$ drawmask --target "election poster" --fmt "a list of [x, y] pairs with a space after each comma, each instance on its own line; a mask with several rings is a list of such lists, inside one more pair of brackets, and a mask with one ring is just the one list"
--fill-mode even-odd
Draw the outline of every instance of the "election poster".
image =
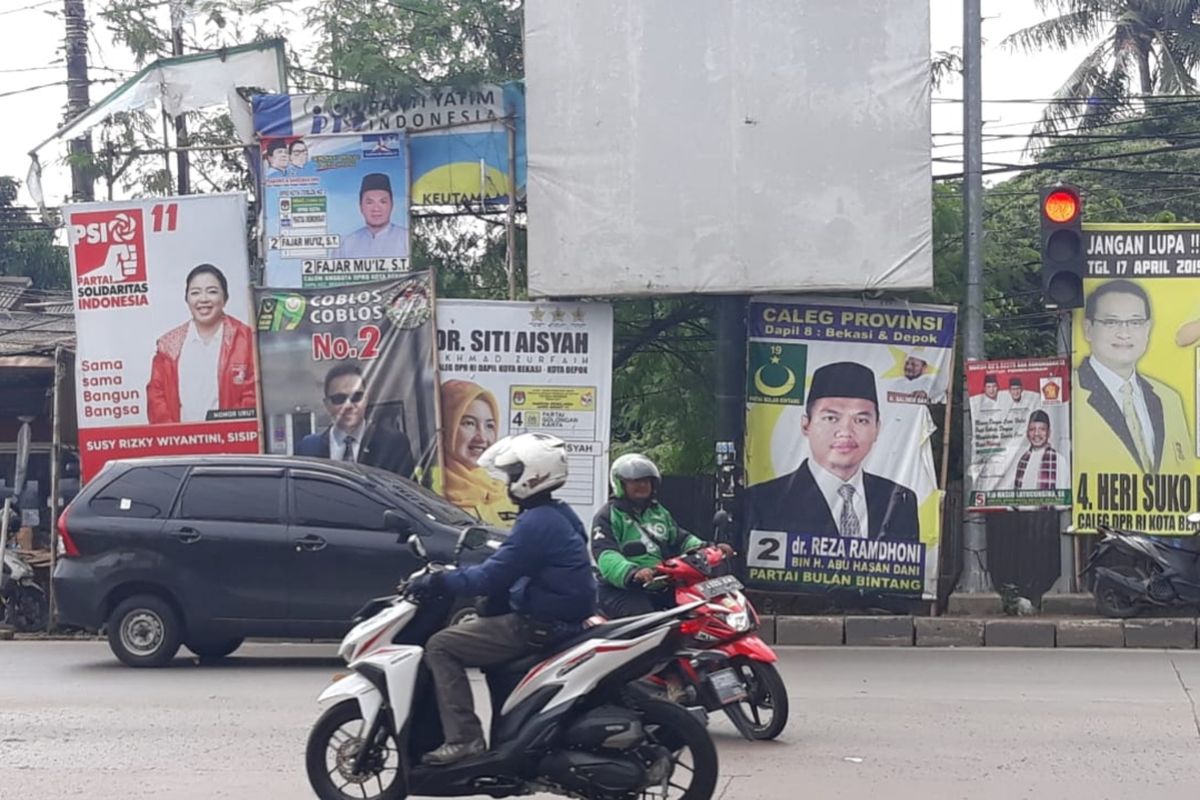
[[265, 248], [264, 285], [283, 288], [323, 287], [385, 279], [408, 271], [409, 237], [407, 152], [403, 133], [310, 137], [269, 137], [261, 139]]
[[928, 404], [912, 400], [917, 390], [905, 392], [906, 366], [918, 348], [926, 375], [943, 376], [952, 369], [956, 313], [949, 307], [826, 299], [755, 298], [750, 303], [745, 457], [750, 531], [746, 556], [749, 581], [760, 588], [827, 594], [835, 601], [849, 603], [868, 597], [933, 598], [936, 589], [941, 498], [929, 439], [936, 429]]
[[1200, 509], [1200, 478], [1197, 474], [1197, 381], [1200, 376], [1200, 225], [1158, 224], [1086, 225], [1083, 232], [1088, 266], [1084, 284], [1085, 307], [1075, 312], [1073, 354], [1073, 531], [1093, 533], [1099, 525], [1131, 529], [1158, 535], [1184, 535], [1193, 532], [1185, 516]]
[[65, 209], [77, 333], [76, 392], [82, 478], [87, 481], [110, 459], [157, 455], [256, 453], [260, 451], [256, 365], [245, 235], [246, 199], [238, 193], [71, 205]]
[[255, 295], [267, 453], [290, 454], [355, 462], [384, 469], [406, 478], [428, 480], [438, 461], [434, 313], [434, 291], [430, 272], [413, 272], [393, 280], [318, 289], [256, 288]]
[[468, 89], [439, 88], [396, 95], [369, 98], [346, 92], [335, 94], [256, 95], [252, 100], [255, 129], [261, 138], [312, 138], [340, 134], [407, 134], [411, 169], [411, 201], [413, 205], [453, 205], [507, 202], [510, 181], [509, 124], [515, 135], [512, 170], [516, 177], [518, 197], [524, 194], [526, 165], [524, 85], [516, 81], [500, 85], [490, 84]]
[[607, 499], [608, 449], [612, 395], [612, 353], [613, 319], [611, 306], [600, 303], [543, 303], [472, 300], [442, 300], [437, 307], [438, 344], [443, 435], [443, 494], [452, 502], [487, 523], [508, 528], [515, 519], [516, 509], [508, 499], [505, 485], [477, 465], [479, 455], [502, 436], [535, 431], [553, 435], [566, 441], [570, 473], [567, 484], [555, 494], [570, 504], [586, 523]]
[[980, 511], [1071, 508], [1069, 363], [1066, 357], [999, 360], [967, 360], [966, 375], [972, 422], [970, 473], [972, 489], [969, 510]]

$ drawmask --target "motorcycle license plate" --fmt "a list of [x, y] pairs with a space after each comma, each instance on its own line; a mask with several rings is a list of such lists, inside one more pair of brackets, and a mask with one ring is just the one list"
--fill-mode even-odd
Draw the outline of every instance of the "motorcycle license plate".
[[741, 679], [733, 669], [726, 668], [709, 673], [708, 678], [723, 706], [734, 702], [740, 702], [746, 698], [747, 694]]
[[743, 589], [743, 584], [734, 576], [729, 575], [711, 579], [699, 584], [695, 588], [707, 600], [713, 597]]

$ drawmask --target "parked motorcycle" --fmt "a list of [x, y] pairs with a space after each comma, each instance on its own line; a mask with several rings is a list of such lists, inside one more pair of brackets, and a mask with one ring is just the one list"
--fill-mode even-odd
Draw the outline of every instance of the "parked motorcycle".
[[34, 571], [15, 551], [5, 548], [0, 569], [0, 621], [21, 633], [43, 630], [47, 627], [48, 603], [45, 591], [34, 579]]
[[[1141, 533], [1097, 526], [1103, 537], [1079, 574], [1095, 573], [1093, 593], [1098, 611], [1105, 616], [1115, 618], [1129, 618], [1148, 608], [1200, 607], [1200, 547], [1190, 541], [1187, 549], [1175, 548], [1163, 541]], [[1187, 516], [1188, 523], [1200, 527], [1200, 512]]]
[[[373, 600], [355, 617], [359, 621], [342, 642], [339, 652], [354, 672], [336, 679], [318, 699], [326, 709], [309, 734], [305, 760], [310, 784], [321, 800], [395, 800], [412, 795], [439, 796], [487, 795], [499, 797], [540, 792], [620, 800], [649, 796], [687, 800], [709, 800], [715, 791], [718, 772], [717, 752], [704, 725], [702, 709], [691, 710], [657, 699], [639, 688], [637, 681], [675, 658], [682, 644], [681, 621], [698, 603], [652, 615], [597, 625], [548, 652], [484, 670], [493, 708], [489, 751], [448, 766], [421, 766], [421, 756], [442, 744], [443, 736], [430, 674], [422, 664], [423, 646], [431, 635], [446, 625], [454, 604], [450, 596], [415, 597], [407, 591], [413, 577], [453, 566], [430, 562], [420, 537], [412, 536], [408, 544], [426, 565], [398, 587], [397, 596]], [[486, 546], [484, 531], [471, 527], [461, 534], [453, 560], [464, 550]]]
[[[653, 679], [667, 688], [682, 686], [684, 704], [701, 704], [709, 712], [723, 710], [744, 737], [751, 740], [774, 740], [787, 725], [789, 706], [786, 688], [776, 666], [777, 655], [757, 634], [761, 618], [742, 592], [742, 583], [728, 572], [725, 555], [716, 547], [704, 547], [664, 561], [655, 568], [656, 576], [646, 587], [674, 587], [676, 606], [698, 605], [695, 614], [680, 625], [688, 649]], [[629, 542], [621, 548], [626, 556], [644, 555], [646, 551], [642, 542]]]

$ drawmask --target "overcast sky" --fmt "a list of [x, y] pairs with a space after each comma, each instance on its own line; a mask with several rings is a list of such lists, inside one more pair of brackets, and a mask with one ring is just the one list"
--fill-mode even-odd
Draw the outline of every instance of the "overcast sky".
[[[66, 99], [65, 66], [62, 57], [62, 0], [0, 0], [0, 173], [24, 179], [29, 166], [28, 150], [53, 132], [61, 122]], [[1043, 16], [1032, 0], [982, 0], [984, 17], [983, 93], [986, 101], [1049, 98], [1085, 52], [1083, 48], [1067, 53], [1043, 53], [1030, 56], [1001, 49], [1000, 42], [1009, 33], [1039, 21]], [[85, 0], [95, 23], [89, 43], [94, 79], [112, 81], [128, 74], [114, 71], [135, 69], [132, 57], [112, 42], [108, 32], [93, 17], [100, 7], [100, 0]], [[1025, 134], [1042, 112], [1039, 103], [990, 103], [984, 106], [985, 131]], [[962, 45], [961, 0], [931, 0], [931, 44], [934, 51]], [[931, 124], [934, 133], [961, 132], [962, 106], [954, 101], [961, 97], [961, 82], [949, 80], [935, 96]], [[56, 204], [69, 190], [69, 173], [62, 168], [49, 166], [56, 160], [54, 153], [46, 153], [41, 160], [47, 166], [44, 180], [47, 202]], [[958, 159], [962, 155], [954, 137], [935, 136], [933, 156]], [[1020, 139], [985, 143], [986, 151], [1018, 151], [1022, 145]], [[92, 100], [100, 98], [117, 86], [115, 81], [92, 86]], [[934, 163], [934, 173], [959, 172], [962, 165]], [[1019, 152], [1003, 152], [994, 160], [1009, 161], [1020, 159]], [[56, 84], [42, 89], [30, 89], [45, 84]]]

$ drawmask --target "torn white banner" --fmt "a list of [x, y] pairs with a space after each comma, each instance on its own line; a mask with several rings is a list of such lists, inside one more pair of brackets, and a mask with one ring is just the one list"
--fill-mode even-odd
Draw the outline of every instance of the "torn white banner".
[[239, 89], [249, 88], [268, 93], [286, 92], [286, 64], [283, 40], [275, 39], [252, 44], [158, 60], [142, 69], [107, 96], [67, 123], [48, 138], [29, 151], [32, 161], [27, 188], [40, 207], [43, 203], [38, 153], [48, 145], [76, 138], [116, 113], [140, 110], [159, 105], [170, 117], [227, 103], [235, 127], [242, 142], [253, 143], [253, 126], [249, 104], [239, 93]]

